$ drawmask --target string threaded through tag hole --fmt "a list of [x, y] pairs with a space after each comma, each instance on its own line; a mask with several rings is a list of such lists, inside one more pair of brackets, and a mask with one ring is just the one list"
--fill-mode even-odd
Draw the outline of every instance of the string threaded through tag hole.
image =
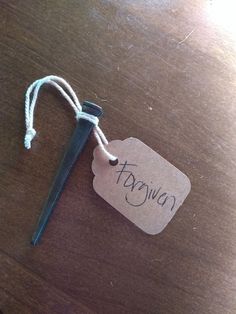
[[119, 161], [118, 162], [118, 158], [114, 160], [109, 160], [109, 164], [112, 166], [116, 166], [117, 165]]

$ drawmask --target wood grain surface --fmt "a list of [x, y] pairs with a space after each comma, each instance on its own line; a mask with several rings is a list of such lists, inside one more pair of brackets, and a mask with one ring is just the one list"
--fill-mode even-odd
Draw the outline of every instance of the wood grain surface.
[[[221, 1], [226, 6], [216, 9], [219, 1], [195, 0], [136, 0], [59, 0], [36, 1], [30, 0], [0, 0], [0, 306], [0, 312], [7, 314], [18, 313], [72, 313], [137, 314], [141, 313], [182, 314], [197, 313], [236, 314], [236, 157], [236, 26], [226, 15], [230, 1]], [[192, 186], [190, 195], [166, 229], [156, 237], [146, 235], [123, 217], [93, 191], [91, 165], [95, 140], [91, 138], [72, 173], [39, 246], [31, 247], [30, 240], [43, 204], [64, 149], [75, 125], [75, 120], [72, 111], [53, 89], [46, 88], [40, 94], [35, 120], [35, 127], [38, 133], [30, 152], [23, 148], [24, 126], [24, 92], [32, 81], [49, 74], [57, 74], [70, 82], [81, 101], [90, 100], [102, 106], [105, 112], [100, 124], [109, 139], [124, 139], [131, 136], [137, 137], [189, 176]]]

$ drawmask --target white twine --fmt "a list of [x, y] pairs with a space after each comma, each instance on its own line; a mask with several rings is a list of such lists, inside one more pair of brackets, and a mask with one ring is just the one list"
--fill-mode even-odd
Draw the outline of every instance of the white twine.
[[34, 111], [40, 88], [45, 84], [49, 84], [55, 87], [60, 93], [68, 102], [74, 110], [76, 119], [85, 119], [89, 121], [94, 124], [93, 132], [100, 148], [105, 157], [112, 161], [117, 160], [117, 157], [108, 152], [105, 146], [109, 143], [108, 142], [103, 132], [98, 125], [99, 119], [94, 116], [84, 112], [82, 112], [82, 108], [80, 103], [75, 93], [69, 83], [61, 77], [51, 75], [35, 81], [28, 87], [25, 98], [25, 114], [26, 132], [24, 140], [24, 144], [25, 148], [30, 149], [31, 147], [31, 142], [36, 135], [36, 131], [33, 127], [34, 117]]

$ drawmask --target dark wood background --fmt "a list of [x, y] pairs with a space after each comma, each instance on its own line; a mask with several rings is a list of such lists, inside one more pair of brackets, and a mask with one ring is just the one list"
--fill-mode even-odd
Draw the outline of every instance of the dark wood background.
[[[0, 0], [0, 201], [0, 308], [3, 313], [102, 313], [106, 314], [173, 313], [187, 314], [192, 313], [236, 313], [236, 151], [236, 34], [222, 24], [228, 19], [216, 19], [214, 7], [216, 1], [191, 0], [142, 0], [81, 0], [40, 1], [26, 0]], [[29, 242], [63, 151], [75, 125], [75, 121], [71, 108], [51, 89], [45, 87], [38, 102], [35, 127], [38, 133], [30, 152], [23, 148], [24, 126], [24, 92], [32, 81], [49, 74], [55, 74], [63, 77], [69, 81], [81, 100], [89, 99], [104, 107], [105, 113], [100, 125], [110, 140], [133, 136], [140, 139], [189, 176], [192, 183], [192, 191], [167, 228], [158, 236], [148, 236], [134, 226], [92, 191], [91, 154], [97, 142], [91, 138], [72, 174], [39, 246], [32, 248]]]

